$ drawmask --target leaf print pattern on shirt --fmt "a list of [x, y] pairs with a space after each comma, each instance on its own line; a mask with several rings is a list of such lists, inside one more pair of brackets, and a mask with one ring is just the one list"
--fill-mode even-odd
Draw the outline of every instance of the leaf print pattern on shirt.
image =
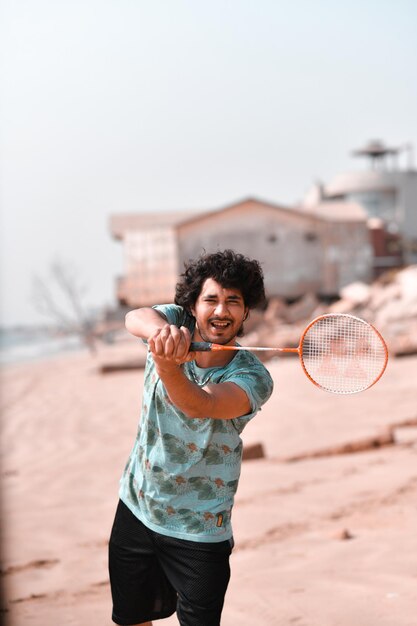
[[220, 477], [211, 480], [209, 477], [193, 477], [189, 479], [189, 485], [198, 495], [198, 500], [208, 500], [213, 499], [226, 500], [230, 498], [231, 494], [233, 494], [237, 488], [238, 480], [229, 481], [225, 483]]
[[160, 396], [156, 390], [155, 397], [155, 406], [156, 410], [159, 415], [165, 415], [166, 413], [166, 405], [164, 401]]
[[216, 525], [219, 513], [226, 520], [230, 520], [230, 516], [231, 512], [229, 508], [223, 511], [216, 513], [209, 511], [197, 512], [187, 508], [176, 509], [170, 505], [164, 506], [160, 504], [151, 497], [145, 496], [147, 510], [151, 513], [152, 521], [156, 524], [165, 528], [170, 528], [174, 530], [180, 530], [185, 526], [189, 532], [197, 534], [202, 533], [213, 534], [217, 533]]
[[160, 466], [155, 466], [150, 469], [153, 481], [158, 485], [162, 494], [175, 495], [183, 495], [189, 491], [189, 487], [188, 480], [180, 474], [175, 476], [167, 473]]
[[164, 449], [168, 457], [171, 462], [183, 464], [191, 462], [196, 462], [201, 459], [203, 451], [193, 442], [188, 443], [185, 441], [175, 436], [168, 433], [165, 433], [162, 438]]
[[155, 444], [157, 440], [160, 435], [160, 433], [159, 429], [155, 426], [153, 422], [148, 421], [147, 424], [147, 430], [146, 443], [151, 446]]
[[138, 492], [139, 492], [137, 483], [133, 474], [130, 473], [128, 477], [128, 499], [135, 505], [139, 504], [138, 503]]
[[190, 442], [189, 443], [169, 433], [165, 433], [162, 438], [164, 449], [168, 459], [172, 462], [182, 464], [198, 462], [203, 457], [208, 465], [225, 464], [229, 466], [239, 464], [242, 452], [242, 442], [240, 441], [236, 447], [232, 448], [224, 443], [210, 443], [207, 448], [200, 448], [196, 443]]
[[204, 456], [208, 465], [224, 464], [229, 465], [236, 465], [240, 463], [242, 451], [242, 442], [238, 442], [240, 443], [233, 449], [228, 446], [229, 445], [224, 444], [210, 443], [204, 454]]
[[228, 425], [229, 421], [227, 420], [215, 419], [213, 424], [213, 432], [222, 433], [228, 433], [229, 431]]

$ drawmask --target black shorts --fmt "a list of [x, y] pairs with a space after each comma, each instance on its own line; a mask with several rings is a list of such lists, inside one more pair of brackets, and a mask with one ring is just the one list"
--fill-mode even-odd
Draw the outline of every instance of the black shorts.
[[232, 550], [232, 540], [213, 543], [196, 542], [169, 537], [155, 532], [149, 529], [137, 519], [124, 503], [119, 501], [109, 543], [109, 568], [113, 607], [112, 619], [117, 624], [125, 626], [168, 617], [176, 611], [181, 626], [219, 626], [224, 599], [230, 576], [229, 558]]

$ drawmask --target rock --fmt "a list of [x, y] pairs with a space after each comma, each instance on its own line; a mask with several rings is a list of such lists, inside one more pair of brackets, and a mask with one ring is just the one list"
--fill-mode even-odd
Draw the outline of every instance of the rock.
[[403, 427], [395, 429], [395, 439], [397, 444], [402, 445], [417, 445], [417, 427], [413, 427]]
[[377, 283], [372, 287], [371, 297], [369, 303], [369, 308], [373, 311], [377, 311], [381, 309], [384, 305], [397, 299], [401, 297], [401, 289], [399, 285], [395, 283], [394, 284], [390, 284], [384, 287]]
[[351, 299], [343, 298], [339, 300], [330, 305], [329, 310], [330, 313], [349, 313], [351, 314], [356, 313], [355, 308], [355, 304]]
[[357, 281], [346, 286], [340, 290], [342, 299], [347, 300], [351, 302], [355, 305], [362, 305], [366, 304], [369, 300], [371, 296], [372, 290], [370, 286], [362, 282]]
[[394, 431], [392, 427], [388, 427], [380, 432], [378, 435], [368, 437], [321, 449], [309, 451], [281, 459], [284, 462], [297, 462], [311, 459], [350, 454], [354, 454], [376, 449], [387, 446], [395, 445]]
[[145, 367], [145, 359], [139, 358], [134, 360], [130, 360], [114, 361], [105, 363], [101, 363], [98, 369], [101, 374], [106, 374], [124, 371], [142, 369]]
[[286, 319], [286, 313], [288, 306], [283, 299], [275, 297], [271, 299], [265, 312], [263, 316], [263, 320], [267, 323], [274, 322], [281, 320]]
[[262, 443], [254, 443], [256, 444], [251, 444], [244, 446], [242, 456], [243, 461], [265, 458], [265, 454], [264, 449]]
[[311, 293], [307, 293], [302, 298], [292, 305], [286, 309], [285, 314], [285, 318], [286, 322], [291, 323], [300, 322], [298, 321], [309, 319], [317, 308], [319, 304], [317, 297]]
[[247, 319], [244, 323], [244, 329], [246, 335], [251, 332], [258, 327], [264, 323], [265, 319], [266, 312], [256, 309], [251, 311], [250, 311], [249, 315]]
[[400, 286], [401, 292], [401, 299], [407, 302], [412, 302], [417, 303], [417, 266], [409, 266], [400, 272], [397, 276], [397, 282]]
[[354, 538], [354, 535], [347, 529], [341, 529], [337, 531], [332, 535], [333, 538], [341, 541], [350, 540]]

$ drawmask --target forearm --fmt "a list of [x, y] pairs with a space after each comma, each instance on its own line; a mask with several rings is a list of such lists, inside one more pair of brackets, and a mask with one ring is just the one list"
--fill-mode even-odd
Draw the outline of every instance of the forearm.
[[135, 336], [143, 339], [147, 339], [165, 326], [167, 322], [163, 316], [154, 309], [150, 308], [142, 308], [140, 309], [132, 310], [125, 316], [125, 326], [128, 331]]
[[166, 391], [171, 402], [186, 415], [191, 418], [196, 418], [215, 417], [215, 405], [213, 396], [208, 392], [187, 378], [184, 372], [183, 367], [175, 365], [166, 366], [160, 365], [156, 361], [156, 370], [164, 385]]
[[249, 413], [251, 408], [247, 394], [238, 386], [230, 381], [220, 384], [207, 384], [203, 389], [186, 377], [183, 364], [196, 358], [194, 353], [189, 351], [191, 339], [190, 333], [187, 328], [166, 324], [163, 328], [148, 338], [148, 347], [154, 360], [156, 370], [166, 390], [170, 401], [186, 415], [191, 418], [198, 418], [231, 419]]

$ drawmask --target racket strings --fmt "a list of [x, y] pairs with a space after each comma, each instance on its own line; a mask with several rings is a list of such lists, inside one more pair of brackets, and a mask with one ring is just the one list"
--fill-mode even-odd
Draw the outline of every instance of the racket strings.
[[328, 315], [318, 319], [309, 327], [304, 335], [300, 348], [301, 357], [306, 373], [316, 384], [325, 390], [336, 393], [354, 393], [366, 389], [376, 381], [384, 370], [387, 359], [387, 353], [385, 345], [382, 339], [372, 326], [363, 320], [347, 315]]

